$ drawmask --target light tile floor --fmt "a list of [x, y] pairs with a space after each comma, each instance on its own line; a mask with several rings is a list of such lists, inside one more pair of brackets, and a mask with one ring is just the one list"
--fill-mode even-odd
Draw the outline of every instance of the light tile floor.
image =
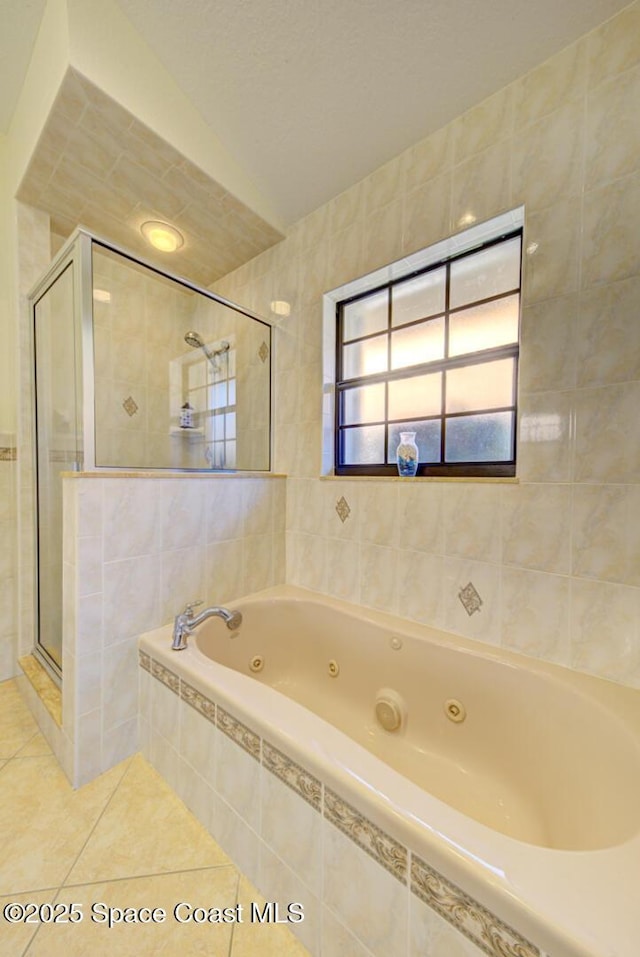
[[[194, 957], [306, 957], [309, 953], [283, 925], [249, 922], [249, 902], [263, 903], [260, 895], [148, 763], [138, 754], [77, 791], [72, 790], [24, 703], [14, 681], [0, 682], [0, 957], [103, 957], [172, 957], [183, 954]], [[72, 916], [69, 923], [9, 923], [3, 909], [11, 904], [55, 905], [62, 916], [63, 906], [75, 903], [82, 920]], [[215, 923], [179, 922], [172, 913], [180, 901], [195, 908], [236, 908], [239, 904], [243, 922]], [[110, 908], [128, 909], [129, 916], [144, 916], [140, 908], [163, 908], [167, 916], [163, 923], [119, 923], [112, 927], [98, 920]], [[179, 910], [184, 918], [190, 911], [186, 905]], [[40, 911], [46, 917], [50, 912], [47, 906]]]

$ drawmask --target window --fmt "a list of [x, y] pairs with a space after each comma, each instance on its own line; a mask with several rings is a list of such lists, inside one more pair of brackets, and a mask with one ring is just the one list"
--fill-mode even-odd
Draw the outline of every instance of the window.
[[510, 476], [515, 474], [516, 405], [522, 244], [522, 228], [502, 234], [472, 249], [452, 255], [402, 277], [395, 278], [336, 302], [335, 474], [396, 475], [395, 452], [402, 432], [415, 431], [419, 454], [419, 475]]
[[204, 433], [205, 457], [211, 469], [236, 468], [236, 346], [227, 340], [218, 340], [207, 344], [209, 355], [196, 354], [183, 364], [183, 382], [180, 394], [185, 396], [194, 410], [197, 423]]

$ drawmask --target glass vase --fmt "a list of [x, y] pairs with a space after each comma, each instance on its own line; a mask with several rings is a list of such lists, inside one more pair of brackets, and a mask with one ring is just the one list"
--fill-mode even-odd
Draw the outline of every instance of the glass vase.
[[418, 448], [415, 440], [416, 432], [400, 432], [400, 442], [397, 447], [396, 452], [396, 457], [398, 472], [401, 477], [412, 477], [416, 475], [418, 464]]

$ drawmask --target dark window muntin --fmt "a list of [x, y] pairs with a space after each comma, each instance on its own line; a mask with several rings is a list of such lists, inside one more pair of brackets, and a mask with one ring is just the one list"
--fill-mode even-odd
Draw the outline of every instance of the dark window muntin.
[[[449, 347], [449, 317], [459, 312], [518, 294], [521, 308], [523, 228], [521, 227], [502, 234], [463, 252], [449, 256], [336, 303], [337, 333], [335, 419], [335, 474], [373, 476], [397, 475], [396, 463], [384, 463], [343, 465], [343, 434], [350, 429], [374, 425], [384, 425], [384, 441], [385, 459], [388, 454], [389, 426], [398, 421], [411, 422], [440, 421], [440, 463], [419, 463], [418, 475], [461, 477], [511, 477], [515, 475], [516, 455], [517, 396], [519, 341], [505, 346], [499, 346], [407, 367], [391, 370], [391, 332], [445, 317], [444, 339], [446, 353]], [[342, 404], [344, 393], [350, 388], [402, 379], [495, 361], [503, 358], [513, 358], [512, 405], [495, 408], [446, 413], [446, 375], [442, 374], [442, 393], [441, 412], [430, 416], [404, 417], [400, 420], [388, 420], [388, 389], [385, 388], [385, 420], [342, 425]], [[520, 238], [521, 249], [518, 287], [450, 309], [450, 264], [515, 238]], [[446, 424], [449, 419], [512, 411], [511, 459], [447, 463], [445, 459]], [[445, 309], [394, 327], [392, 323], [392, 287], [446, 266]], [[387, 328], [352, 339], [343, 340], [343, 309], [352, 303], [372, 296], [387, 289]], [[343, 346], [381, 336], [387, 335], [388, 370], [343, 380]]]

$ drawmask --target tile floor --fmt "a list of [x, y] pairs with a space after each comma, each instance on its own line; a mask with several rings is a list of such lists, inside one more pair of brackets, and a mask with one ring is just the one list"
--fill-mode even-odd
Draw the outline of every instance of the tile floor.
[[[259, 894], [147, 762], [138, 754], [77, 791], [72, 790], [24, 703], [14, 681], [0, 682], [0, 957], [103, 957], [148, 957], [172, 957], [179, 954], [206, 957], [308, 957], [308, 953], [283, 925], [252, 923], [248, 918], [250, 902], [263, 902]], [[69, 923], [9, 923], [2, 910], [13, 902], [20, 904], [79, 904]], [[242, 922], [217, 923], [177, 922], [172, 910], [180, 901], [195, 908], [241, 908]], [[140, 908], [163, 908], [167, 915], [163, 923], [120, 923], [110, 927], [101, 919], [107, 907], [128, 909], [128, 916], [146, 916]], [[185, 918], [190, 910], [184, 905], [179, 914]]]

